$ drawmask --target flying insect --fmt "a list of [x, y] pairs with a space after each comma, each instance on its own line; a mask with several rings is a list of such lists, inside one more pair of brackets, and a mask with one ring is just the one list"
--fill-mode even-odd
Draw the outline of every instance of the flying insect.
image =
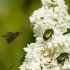
[[16, 40], [16, 36], [17, 37], [23, 32], [13, 32], [15, 33], [11, 32], [9, 32], [5, 35], [2, 35], [3, 38], [6, 38], [8, 44], [14, 40], [15, 38]]

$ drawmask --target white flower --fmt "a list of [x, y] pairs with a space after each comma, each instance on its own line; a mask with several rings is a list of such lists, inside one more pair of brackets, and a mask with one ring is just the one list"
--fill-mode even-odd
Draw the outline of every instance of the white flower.
[[63, 64], [62, 69], [70, 69], [70, 62], [66, 61], [64, 65]]
[[[25, 59], [23, 63], [20, 67], [20, 70], [70, 70], [70, 55], [66, 56], [66, 54], [62, 60], [62, 58], [60, 59], [61, 61], [62, 62], [58, 63], [57, 58], [61, 53], [66, 52], [70, 54], [70, 34], [63, 35], [63, 33], [65, 33], [70, 26], [70, 16], [67, 12], [67, 8], [68, 8], [65, 4], [64, 0], [41, 0], [42, 4], [42, 7], [37, 10], [36, 9], [30, 17], [30, 21], [32, 22], [32, 25], [34, 25], [33, 31], [34, 33], [34, 37], [36, 37], [36, 41], [35, 43], [31, 43], [30, 46], [28, 43], [27, 47], [24, 48], [25, 52], [27, 53], [25, 57]], [[53, 32], [50, 37], [46, 40], [43, 39], [44, 32], [48, 29], [52, 29], [53, 31]], [[69, 61], [68, 59], [69, 57]]]

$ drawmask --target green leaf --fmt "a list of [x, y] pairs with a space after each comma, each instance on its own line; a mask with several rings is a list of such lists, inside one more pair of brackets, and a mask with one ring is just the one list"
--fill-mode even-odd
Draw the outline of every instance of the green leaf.
[[9, 69], [9, 70], [14, 66], [20, 61], [22, 61], [20, 62], [24, 61], [24, 55], [23, 55], [19, 57], [15, 62]]
[[67, 33], [70, 33], [70, 28], [67, 28]]
[[25, 56], [23, 56], [20, 61], [22, 65], [22, 62], [24, 62]]
[[70, 28], [67, 28], [67, 32], [63, 33], [63, 35], [70, 33]]

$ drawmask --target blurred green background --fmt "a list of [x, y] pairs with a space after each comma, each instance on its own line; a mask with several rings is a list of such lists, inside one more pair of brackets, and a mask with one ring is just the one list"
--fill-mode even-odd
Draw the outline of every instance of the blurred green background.
[[[15, 62], [18, 57], [24, 54], [25, 54], [23, 50], [23, 46], [24, 47], [28, 46], [26, 45], [29, 44], [34, 41], [35, 38], [33, 38], [33, 28], [30, 23], [29, 17], [33, 12], [35, 10], [41, 7], [41, 1], [39, 0], [0, 0], [0, 70], [8, 70], [9, 67]], [[7, 33], [8, 32], [15, 32], [17, 31], [22, 32], [22, 35], [21, 35], [16, 39], [9, 44], [8, 45], [6, 39], [2, 38], [1, 36]], [[21, 64], [19, 61], [18, 64], [17, 64], [10, 70], [19, 70], [19, 68], [18, 68]], [[70, 13], [70, 7], [69, 0], [65, 0], [65, 1], [69, 8], [68, 9], [68, 13]]]

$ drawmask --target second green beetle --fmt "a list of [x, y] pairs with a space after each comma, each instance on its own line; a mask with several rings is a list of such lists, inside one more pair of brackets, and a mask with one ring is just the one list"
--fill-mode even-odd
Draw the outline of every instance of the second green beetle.
[[58, 64], [63, 63], [64, 63], [65, 59], [70, 57], [67, 56], [70, 55], [69, 53], [65, 52], [61, 53], [57, 58], [56, 57]]

